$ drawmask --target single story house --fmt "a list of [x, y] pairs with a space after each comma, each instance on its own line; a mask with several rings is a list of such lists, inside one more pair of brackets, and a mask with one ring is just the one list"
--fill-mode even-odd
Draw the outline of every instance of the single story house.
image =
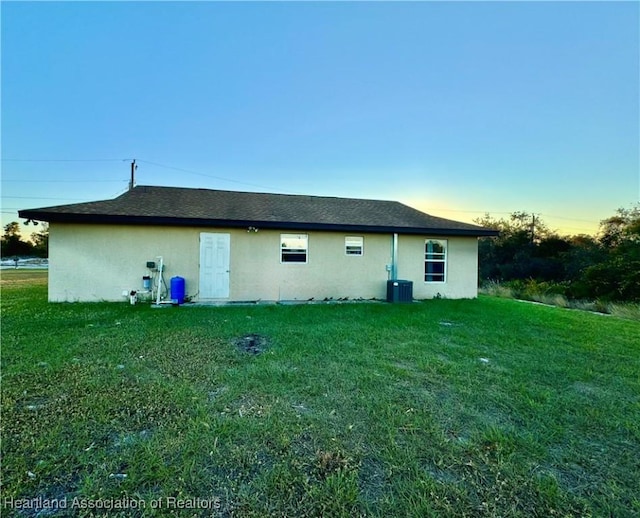
[[[432, 216], [397, 202], [389, 201], [151, 186], [137, 186], [114, 199], [25, 210], [18, 213], [23, 218], [49, 222], [49, 301], [123, 301], [131, 291], [146, 292], [154, 298], [159, 284], [163, 296], [170, 278], [182, 277], [187, 298], [194, 301], [228, 302], [247, 301], [295, 301], [334, 299], [386, 299], [389, 280], [400, 279], [413, 282], [413, 299], [477, 297], [478, 264], [477, 237], [497, 235], [495, 230]], [[160, 261], [164, 267], [163, 275], [158, 275]]]

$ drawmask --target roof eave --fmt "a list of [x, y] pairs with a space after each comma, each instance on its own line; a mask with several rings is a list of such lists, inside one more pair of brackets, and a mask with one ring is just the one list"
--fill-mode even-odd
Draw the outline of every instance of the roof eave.
[[58, 223], [80, 223], [160, 225], [175, 226], [217, 227], [238, 228], [251, 226], [266, 229], [335, 231], [352, 232], [387, 233], [451, 236], [466, 236], [475, 237], [498, 236], [498, 231], [483, 228], [473, 229], [447, 228], [413, 227], [379, 226], [373, 225], [336, 224], [304, 222], [243, 220], [144, 216], [92, 214], [70, 213], [59, 213], [35, 210], [21, 210], [18, 215], [23, 218]]

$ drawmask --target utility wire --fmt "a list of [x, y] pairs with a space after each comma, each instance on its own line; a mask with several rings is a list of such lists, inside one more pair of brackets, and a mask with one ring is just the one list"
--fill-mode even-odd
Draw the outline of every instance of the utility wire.
[[[519, 211], [502, 212], [486, 210], [485, 211], [471, 210], [440, 209], [430, 209], [434, 212], [445, 212], [468, 213], [473, 213], [471, 214], [479, 213], [492, 215], [495, 214], [512, 214]], [[587, 220], [575, 218], [571, 218], [549, 214], [543, 213], [535, 213], [536, 216], [542, 216], [557, 219], [589, 223], [599, 223], [599, 221], [591, 220]]]
[[81, 199], [65, 198], [59, 198], [45, 197], [23, 196], [4, 196], [3, 194], [2, 198], [11, 199], [29, 199], [50, 200], [56, 200], [61, 201], [65, 200], [70, 201], [85, 201]]
[[[182, 168], [172, 166], [142, 159], [135, 159], [139, 163], [144, 163], [158, 167], [173, 170], [204, 177], [215, 179], [222, 181], [270, 190], [274, 188], [267, 186], [249, 182], [245, 182], [221, 176], [208, 174]], [[33, 159], [11, 158], [2, 158], [2, 162], [90, 162], [129, 161], [134, 160], [131, 158], [104, 158], [82, 159]], [[49, 180], [45, 182], [58, 183], [74, 182], [71, 180]], [[284, 192], [288, 192], [292, 194], [303, 194], [291, 191], [287, 191], [280, 189], [275, 189]], [[22, 180], [4, 180], [3, 181], [19, 182]], [[91, 180], [78, 180], [85, 182], [91, 182]], [[29, 180], [29, 182], [39, 182], [35, 180]], [[105, 182], [111, 182], [111, 180], [102, 180]]]
[[7, 179], [2, 178], [2, 183], [8, 182], [17, 183], [120, 183], [128, 181], [126, 180], [82, 180], [84, 179], [76, 180], [29, 180]]
[[87, 159], [31, 159], [9, 158], [2, 158], [1, 161], [14, 162], [94, 162], [117, 161], [128, 161], [133, 159], [127, 158], [109, 158]]
[[467, 210], [445, 209], [440, 209], [434, 208], [430, 211], [439, 212], [456, 212], [460, 213], [485, 214], [513, 214], [514, 211], [508, 212], [487, 211], [485, 210]]
[[565, 220], [582, 222], [589, 223], [599, 223], [599, 221], [589, 220], [579, 219], [575, 218], [571, 218], [560, 216], [543, 213], [539, 213], [538, 215], [553, 218]]
[[[155, 166], [178, 171], [200, 176], [219, 180], [248, 186], [257, 187], [263, 189], [273, 190], [273, 188], [268, 186], [253, 183], [249, 182], [245, 182], [224, 177], [215, 175], [207, 174], [195, 171], [162, 164], [141, 159], [137, 159], [137, 163], [144, 163]], [[290, 191], [286, 191], [295, 194], [301, 194]], [[281, 190], [280, 188], [275, 190]]]

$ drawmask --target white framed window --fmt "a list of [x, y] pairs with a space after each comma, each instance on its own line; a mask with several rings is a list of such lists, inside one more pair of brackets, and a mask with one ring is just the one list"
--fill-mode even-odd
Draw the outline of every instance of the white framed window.
[[281, 234], [280, 238], [281, 258], [281, 263], [307, 263], [308, 257], [308, 234]]
[[348, 256], [362, 256], [364, 251], [363, 244], [364, 238], [361, 236], [345, 236], [345, 254]]
[[447, 240], [442, 240], [428, 239], [425, 243], [425, 282], [446, 282], [446, 270]]

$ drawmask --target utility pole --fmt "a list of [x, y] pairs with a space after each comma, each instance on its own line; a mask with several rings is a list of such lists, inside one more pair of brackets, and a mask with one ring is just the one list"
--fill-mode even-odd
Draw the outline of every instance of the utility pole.
[[135, 164], [135, 160], [134, 158], [131, 164], [131, 175], [129, 185], [129, 190], [132, 190], [134, 186], [134, 178], [135, 170], [137, 167]]
[[535, 240], [535, 220], [536, 216], [535, 213], [532, 213], [531, 235], [531, 243], [534, 244]]

